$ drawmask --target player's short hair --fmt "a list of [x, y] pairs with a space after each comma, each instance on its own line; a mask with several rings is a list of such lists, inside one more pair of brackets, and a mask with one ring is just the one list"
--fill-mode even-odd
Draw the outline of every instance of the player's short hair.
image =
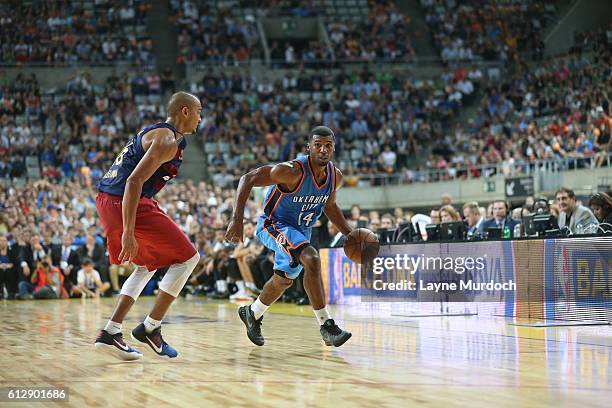
[[86, 258], [82, 261], [81, 265], [84, 266], [86, 266], [93, 265], [93, 263], [92, 259], [88, 258]]
[[331, 137], [335, 142], [335, 135], [334, 133], [329, 127], [325, 126], [317, 126], [311, 130], [309, 137], [309, 141], [310, 139], [311, 141], [314, 136], [324, 136]]
[[176, 115], [180, 112], [183, 107], [191, 107], [199, 102], [199, 98], [191, 93], [180, 91], [175, 93], [171, 96], [167, 106], [167, 114], [171, 117]]

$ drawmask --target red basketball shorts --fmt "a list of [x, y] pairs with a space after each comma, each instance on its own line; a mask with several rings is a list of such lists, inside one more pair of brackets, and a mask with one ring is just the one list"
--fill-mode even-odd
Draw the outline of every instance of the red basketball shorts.
[[[162, 211], [155, 200], [143, 196], [139, 201], [136, 215], [135, 230], [135, 235], [138, 245], [137, 257], [133, 260], [134, 264], [146, 267], [149, 271], [179, 263], [183, 263], [193, 257], [197, 251], [188, 238], [173, 220]], [[100, 192], [96, 198], [96, 207], [103, 227], [107, 237], [107, 245], [111, 264], [119, 264], [119, 255], [121, 251], [121, 239], [123, 230], [122, 211], [122, 197]]]

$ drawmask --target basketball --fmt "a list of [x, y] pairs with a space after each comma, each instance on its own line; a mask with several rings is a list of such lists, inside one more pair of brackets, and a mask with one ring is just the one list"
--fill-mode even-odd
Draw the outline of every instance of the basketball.
[[377, 236], [370, 230], [363, 228], [359, 228], [354, 230], [348, 235], [344, 245], [344, 249], [346, 256], [356, 263], [367, 263], [373, 260], [373, 258], [377, 256], [380, 246]]

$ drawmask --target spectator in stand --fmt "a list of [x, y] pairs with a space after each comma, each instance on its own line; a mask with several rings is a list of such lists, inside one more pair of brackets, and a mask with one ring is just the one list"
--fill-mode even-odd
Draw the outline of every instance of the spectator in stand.
[[71, 296], [73, 295], [73, 289], [77, 284], [77, 272], [80, 268], [81, 264], [81, 258], [79, 252], [73, 248], [73, 237], [70, 235], [65, 235], [62, 240], [62, 244], [58, 245], [52, 245], [50, 253], [51, 253], [52, 264], [59, 267], [64, 276], [64, 287]]
[[136, 266], [130, 263], [126, 263], [121, 265], [109, 265], [109, 276], [111, 284], [112, 291], [115, 295], [119, 293], [124, 280], [125, 280], [136, 270]]
[[16, 291], [17, 281], [17, 277], [15, 272], [15, 268], [17, 263], [14, 252], [9, 247], [9, 243], [7, 237], [1, 234], [0, 239], [0, 299], [4, 299], [5, 295], [5, 290], [9, 300], [10, 299], [14, 299]]
[[46, 259], [47, 256], [50, 252], [49, 248], [42, 244], [41, 240], [40, 235], [36, 234], [32, 234], [30, 239], [29, 246], [27, 252], [28, 263], [30, 267], [33, 271], [39, 263]]
[[94, 269], [98, 271], [103, 282], [109, 282], [110, 277], [109, 274], [109, 263], [104, 244], [96, 242], [96, 238], [93, 234], [88, 234], [84, 245], [79, 248], [80, 253], [79, 255], [81, 259], [90, 259], [93, 263]]
[[348, 222], [353, 228], [357, 228], [359, 220], [360, 220], [361, 216], [361, 209], [359, 205], [355, 204], [351, 206], [350, 215]]
[[260, 271], [252, 271], [260, 266], [255, 263], [256, 258], [263, 252], [264, 247], [255, 235], [255, 225], [252, 221], [248, 220], [244, 222], [244, 241], [238, 244], [233, 252], [233, 256], [236, 260], [241, 278], [235, 282], [238, 289], [236, 293], [230, 296], [230, 300], [248, 300], [252, 297], [250, 295], [258, 294], [263, 287], [262, 285], [259, 289], [255, 283], [254, 275], [262, 276]]
[[452, 205], [452, 198], [450, 194], [446, 193], [441, 196], [441, 204], [442, 208], [444, 206]]
[[333, 248], [342, 248], [346, 239], [346, 238], [337, 228], [333, 223], [329, 222], [327, 224], [328, 233], [330, 237], [330, 241], [327, 243], [326, 247]]
[[95, 297], [97, 298], [105, 294], [111, 287], [110, 282], [102, 282], [99, 272], [94, 269], [93, 261], [86, 257], [81, 264], [82, 268], [78, 270], [77, 276], [78, 288], [83, 297]]

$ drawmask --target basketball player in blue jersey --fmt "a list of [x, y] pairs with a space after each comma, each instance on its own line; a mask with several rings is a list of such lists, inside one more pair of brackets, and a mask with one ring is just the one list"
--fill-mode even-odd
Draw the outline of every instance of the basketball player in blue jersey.
[[304, 270], [303, 283], [320, 327], [320, 332], [326, 345], [339, 347], [351, 337], [351, 333], [342, 330], [337, 326], [327, 310], [321, 273], [321, 263], [318, 252], [310, 243], [312, 228], [324, 211], [329, 219], [345, 236], [352, 231], [336, 202], [336, 190], [342, 185], [342, 174], [331, 161], [335, 146], [335, 137], [332, 130], [324, 126], [318, 126], [311, 131], [308, 146], [309, 155], [294, 161], [260, 167], [246, 174], [240, 179], [232, 218], [225, 237], [233, 243], [243, 239], [243, 215], [245, 204], [254, 186], [271, 186], [264, 201], [264, 212], [258, 220], [257, 235], [264, 245], [275, 252], [274, 275], [265, 285], [258, 299], [253, 304], [239, 308], [239, 316], [246, 326], [248, 338], [259, 347], [265, 343], [260, 331], [264, 312], [292, 285], [294, 279]]
[[122, 333], [122, 323], [126, 315], [157, 268], [170, 266], [159, 285], [159, 292], [152, 310], [142, 323], [132, 330], [132, 337], [149, 347], [157, 355], [172, 359], [178, 355], [177, 351], [165, 342], [161, 334], [161, 322], [169, 306], [178, 295], [199, 259], [199, 253], [176, 223], [163, 212], [152, 197], [177, 175], [186, 145], [185, 134], [195, 133], [201, 119], [201, 104], [197, 97], [184, 91], [172, 95], [167, 108], [168, 117], [166, 121], [145, 128], [127, 143], [99, 184], [96, 205], [107, 239], [107, 243], [111, 264], [132, 262], [138, 267], [124, 283], [115, 309], [110, 319], [95, 341], [95, 348], [105, 350], [124, 360], [138, 360], [143, 354], [124, 343]]

